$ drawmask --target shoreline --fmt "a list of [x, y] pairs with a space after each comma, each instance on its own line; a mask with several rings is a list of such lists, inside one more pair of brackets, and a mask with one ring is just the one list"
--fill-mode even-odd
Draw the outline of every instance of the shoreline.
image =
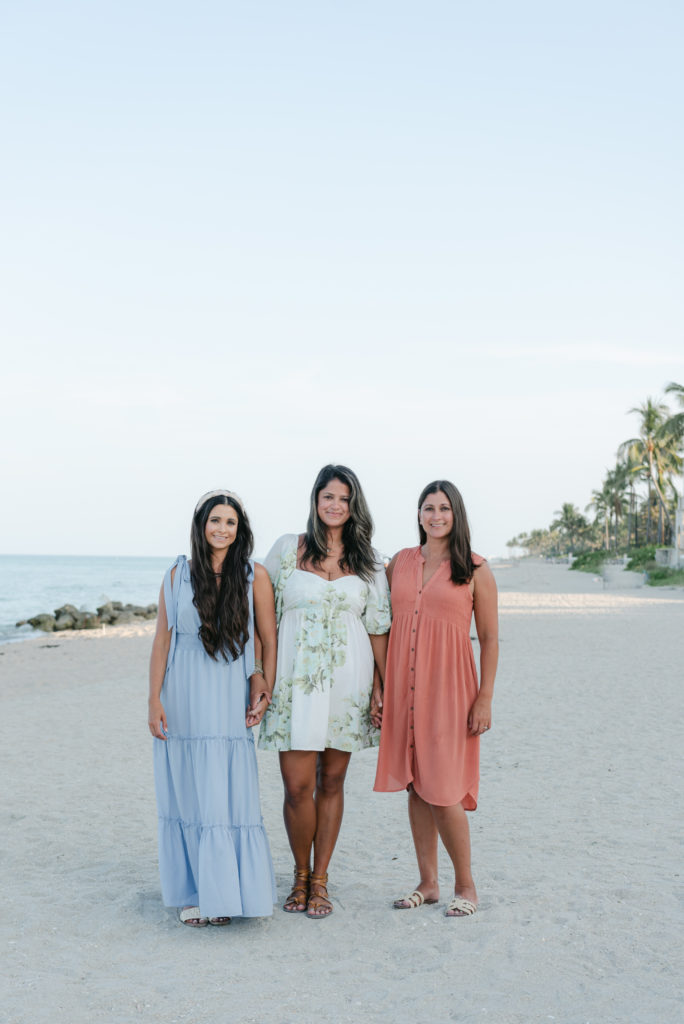
[[[547, 593], [550, 586], [561, 593], [621, 595], [638, 597], [643, 600], [679, 600], [684, 598], [684, 587], [675, 585], [647, 586], [639, 574], [621, 570], [616, 573], [610, 573], [608, 579], [596, 574], [572, 571], [567, 563], [562, 561], [547, 561], [530, 557], [526, 558], [493, 560], [491, 564], [499, 590], [500, 608], [507, 606], [502, 595], [515, 590], [528, 593], [530, 587], [538, 585], [541, 593]], [[0, 637], [0, 650], [9, 645], [29, 643], [39, 640], [62, 638], [79, 634], [101, 637], [114, 630], [125, 630], [129, 624], [137, 628], [137, 622], [120, 626], [107, 624], [86, 630], [65, 630], [46, 632], [35, 630], [20, 636]], [[121, 636], [130, 635], [122, 631]]]

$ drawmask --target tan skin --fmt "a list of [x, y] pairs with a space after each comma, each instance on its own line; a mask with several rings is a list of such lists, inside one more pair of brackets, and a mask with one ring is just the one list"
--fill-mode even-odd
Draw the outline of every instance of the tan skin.
[[[285, 790], [284, 807], [284, 820], [297, 871], [306, 871], [309, 867], [313, 848], [313, 875], [326, 876], [341, 825], [344, 802], [344, 782], [351, 754], [345, 751], [328, 748], [323, 751], [281, 751], [280, 766]], [[318, 494], [317, 513], [327, 532], [328, 556], [316, 566], [302, 563], [304, 537], [300, 536], [297, 563], [298, 569], [312, 573], [328, 580], [340, 579], [345, 574], [338, 564], [343, 555], [342, 530], [349, 517], [350, 488], [335, 478]], [[302, 892], [291, 894], [285, 904], [286, 910], [306, 911], [311, 916], [322, 917], [331, 913], [332, 907], [324, 885], [312, 881], [308, 900], [302, 899]], [[369, 636], [379, 678], [384, 679], [388, 636]]]
[[[253, 586], [254, 618], [260, 641], [263, 673], [255, 673], [250, 678], [250, 701], [245, 714], [246, 727], [251, 728], [260, 722], [270, 701], [275, 678], [277, 641], [274, 596], [268, 573], [262, 565], [255, 563]], [[165, 742], [168, 725], [161, 697], [171, 639], [162, 585], [159, 597], [158, 614], [150, 661], [149, 678], [148, 724], [152, 736]], [[224, 559], [237, 535], [238, 513], [229, 505], [216, 505], [209, 515], [205, 531], [205, 535], [211, 550], [212, 567], [217, 579], [218, 586]], [[207, 922], [200, 919], [190, 919], [186, 924], [198, 926]], [[229, 922], [230, 918], [215, 918], [212, 923], [222, 924]], [[172, 583], [175, 576], [175, 568], [172, 573]]]
[[[438, 871], [438, 836], [442, 841], [453, 864], [455, 877], [454, 894], [467, 899], [477, 906], [477, 893], [472, 875], [469, 827], [466, 813], [461, 803], [445, 807], [427, 803], [410, 786], [408, 810], [420, 876], [416, 889], [428, 900], [437, 900], [439, 896]], [[498, 658], [498, 622], [496, 582], [488, 565], [484, 563], [476, 568], [468, 585], [473, 598], [475, 625], [480, 647], [480, 683], [478, 695], [469, 711], [467, 729], [470, 736], [482, 735], [491, 728], [493, 690]], [[448, 498], [442, 491], [427, 496], [419, 511], [419, 520], [428, 538], [421, 549], [424, 560], [423, 586], [445, 561], [449, 559], [449, 537], [453, 524], [453, 512]], [[382, 720], [382, 697], [376, 685], [371, 710], [371, 719], [376, 726]], [[388, 565], [387, 573], [390, 585], [396, 557]], [[463, 916], [462, 912], [454, 911], [447, 916]], [[409, 906], [405, 901], [397, 901], [397, 905]]]

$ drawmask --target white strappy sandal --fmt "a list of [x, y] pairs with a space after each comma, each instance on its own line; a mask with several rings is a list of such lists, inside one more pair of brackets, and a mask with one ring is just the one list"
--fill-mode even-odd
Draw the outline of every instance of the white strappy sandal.
[[437, 903], [437, 899], [425, 898], [419, 890], [414, 891], [399, 899], [394, 901], [393, 906], [396, 909], [414, 909], [419, 907], [424, 904], [428, 905]]
[[477, 906], [471, 901], [463, 897], [458, 896], [454, 896], [446, 908], [445, 916], [450, 917], [464, 917], [473, 915], [477, 911]]

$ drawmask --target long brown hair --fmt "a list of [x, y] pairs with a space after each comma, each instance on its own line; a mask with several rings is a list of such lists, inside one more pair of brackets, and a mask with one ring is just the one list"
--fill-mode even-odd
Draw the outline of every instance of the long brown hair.
[[418, 500], [418, 527], [421, 546], [427, 542], [427, 536], [420, 522], [420, 510], [427, 497], [439, 491], [443, 492], [449, 501], [453, 515], [453, 523], [449, 538], [449, 547], [451, 567], [451, 580], [456, 584], [468, 583], [471, 579], [475, 568], [470, 545], [470, 531], [465, 507], [461, 494], [452, 482], [445, 480], [437, 480], [428, 484], [422, 491]]
[[342, 530], [343, 554], [338, 564], [343, 571], [350, 571], [368, 583], [372, 582], [374, 574], [378, 567], [371, 544], [374, 525], [358, 478], [349, 468], [342, 465], [327, 464], [318, 474], [311, 493], [309, 514], [304, 541], [302, 562], [318, 566], [327, 556], [327, 532], [318, 515], [317, 507], [319, 493], [335, 478], [350, 489], [349, 508], [350, 515]]
[[[208, 654], [216, 661], [220, 654], [226, 661], [241, 656], [248, 638], [249, 612], [248, 589], [249, 561], [253, 548], [253, 536], [246, 513], [235, 499], [225, 494], [208, 498], [194, 513], [191, 530], [191, 576], [193, 588], [193, 602], [198, 611], [201, 623], [199, 636]], [[220, 583], [217, 587], [211, 557], [211, 550], [205, 535], [205, 529], [210, 513], [218, 505], [229, 505], [237, 512], [238, 526], [236, 538], [230, 546], [223, 562]]]

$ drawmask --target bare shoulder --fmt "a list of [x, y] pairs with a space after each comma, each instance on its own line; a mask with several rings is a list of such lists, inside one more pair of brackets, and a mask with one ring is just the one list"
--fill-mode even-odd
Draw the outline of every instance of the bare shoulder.
[[475, 568], [473, 574], [474, 592], [492, 592], [496, 593], [497, 588], [494, 575], [488, 563], [484, 559]]
[[270, 577], [267, 570], [261, 563], [254, 562], [254, 570], [253, 585], [256, 594], [265, 594], [267, 592], [272, 594], [273, 590]]

